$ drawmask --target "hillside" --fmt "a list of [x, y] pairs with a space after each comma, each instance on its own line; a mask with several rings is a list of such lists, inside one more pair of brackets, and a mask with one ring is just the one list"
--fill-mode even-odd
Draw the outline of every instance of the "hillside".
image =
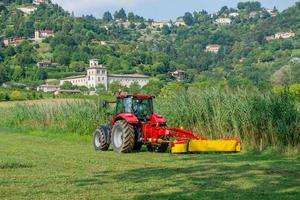
[[[83, 74], [90, 58], [95, 58], [108, 67], [109, 71], [115, 73], [140, 73], [155, 77], [145, 90], [152, 93], [160, 93], [157, 89], [166, 83], [176, 80], [169, 76], [169, 72], [180, 69], [186, 71], [187, 76], [183, 83], [187, 86], [206, 87], [211, 86], [255, 88], [262, 90], [269, 90], [280, 85], [292, 85], [300, 82], [300, 23], [300, 3], [280, 12], [276, 8], [270, 9], [262, 8], [259, 2], [249, 2], [239, 3], [236, 8], [222, 7], [218, 13], [212, 14], [203, 11], [191, 13], [186, 13], [173, 22], [166, 21], [158, 22], [138, 16], [133, 13], [127, 13], [122, 9], [113, 14], [106, 12], [101, 20], [89, 15], [80, 17], [76, 17], [69, 13], [59, 6], [51, 3], [32, 4], [30, 0], [17, 1], [7, 0], [0, 5], [0, 34], [2, 43], [8, 38], [22, 38], [21, 42], [15, 46], [3, 44], [0, 50], [0, 84], [9, 81], [19, 82], [34, 86], [42, 83], [47, 78], [59, 78], [75, 74]], [[53, 32], [52, 36], [38, 41], [34, 40], [36, 30]], [[38, 61], [51, 61], [53, 66], [40, 69], [35, 66]], [[24, 8], [31, 9], [30, 14], [24, 12]]]

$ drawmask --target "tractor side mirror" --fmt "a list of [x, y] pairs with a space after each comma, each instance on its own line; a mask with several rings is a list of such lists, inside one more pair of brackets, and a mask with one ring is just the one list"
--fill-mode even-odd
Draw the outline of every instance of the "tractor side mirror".
[[108, 108], [108, 104], [110, 104], [106, 101], [103, 101], [102, 106], [104, 108]]

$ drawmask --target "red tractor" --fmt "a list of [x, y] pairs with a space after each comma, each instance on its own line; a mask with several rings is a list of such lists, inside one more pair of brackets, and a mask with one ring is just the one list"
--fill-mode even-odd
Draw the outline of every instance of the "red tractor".
[[[101, 126], [94, 132], [94, 146], [96, 150], [107, 151], [111, 143], [114, 151], [121, 153], [128, 153], [141, 150], [142, 145], [147, 145], [147, 150], [155, 152], [165, 152], [170, 145], [172, 153], [180, 153], [206, 151], [218, 151], [235, 152], [240, 150], [239, 140], [208, 140], [199, 136], [194, 135], [191, 131], [178, 128], [171, 128], [167, 127], [167, 121], [164, 117], [153, 112], [153, 102], [154, 96], [144, 95], [137, 95], [120, 94], [117, 99], [115, 111], [115, 115], [111, 121], [109, 126]], [[107, 102], [105, 102], [103, 107], [107, 107]]]

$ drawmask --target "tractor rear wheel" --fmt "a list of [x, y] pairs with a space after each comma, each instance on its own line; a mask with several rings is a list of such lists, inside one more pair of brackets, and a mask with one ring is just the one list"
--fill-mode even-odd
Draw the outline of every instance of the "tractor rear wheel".
[[109, 147], [109, 143], [108, 143], [106, 134], [104, 133], [106, 133], [103, 127], [99, 127], [94, 133], [94, 146], [96, 151], [107, 151]]
[[135, 138], [134, 129], [132, 125], [123, 120], [121, 120], [116, 122], [112, 129], [112, 144], [114, 151], [121, 153], [129, 153], [133, 151], [135, 142]]
[[164, 143], [159, 145], [148, 144], [147, 147], [148, 151], [152, 152], [156, 152], [163, 153], [167, 151], [168, 147], [168, 143]]

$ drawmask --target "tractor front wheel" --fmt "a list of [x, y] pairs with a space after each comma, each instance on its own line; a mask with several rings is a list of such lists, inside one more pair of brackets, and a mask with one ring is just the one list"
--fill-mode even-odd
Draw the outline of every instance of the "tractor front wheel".
[[109, 147], [109, 141], [107, 139], [106, 131], [104, 127], [99, 127], [94, 133], [94, 146], [96, 151], [107, 151]]
[[134, 148], [135, 140], [134, 129], [132, 125], [123, 120], [116, 122], [112, 129], [112, 144], [114, 151], [121, 153], [128, 153], [132, 152]]

